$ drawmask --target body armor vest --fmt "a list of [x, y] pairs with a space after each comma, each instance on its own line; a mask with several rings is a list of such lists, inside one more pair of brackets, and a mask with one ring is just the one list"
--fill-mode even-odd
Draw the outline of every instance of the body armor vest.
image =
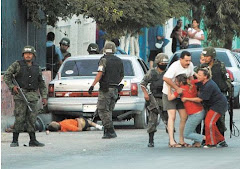
[[39, 79], [38, 81], [39, 75], [39, 65], [34, 62], [33, 61], [32, 66], [28, 66], [26, 62], [23, 60], [19, 61], [18, 62], [20, 66], [20, 71], [15, 78], [19, 85], [22, 89], [31, 90], [37, 90], [39, 87]]
[[226, 76], [224, 75], [223, 75], [221, 69], [221, 65], [220, 61], [216, 60], [218, 61], [215, 61], [211, 69], [212, 73], [212, 80], [217, 84], [221, 91], [221, 92], [225, 92], [229, 89], [228, 88], [226, 81], [225, 81], [223, 76]]
[[51, 46], [46, 48], [46, 69], [52, 71], [52, 68], [54, 72], [57, 72], [59, 67], [58, 64], [58, 56], [55, 51], [55, 45]]
[[120, 83], [121, 77], [121, 72], [123, 72], [122, 60], [116, 56], [114, 55], [105, 55], [102, 57], [106, 59], [106, 64], [105, 73], [102, 77], [100, 81], [100, 89], [102, 85], [107, 85], [105, 84], [112, 85], [118, 85]]
[[158, 98], [162, 98], [163, 81], [163, 78], [164, 72], [160, 74], [154, 69], [151, 70], [152, 77], [150, 83], [151, 83], [150, 85], [150, 89], [154, 97]]

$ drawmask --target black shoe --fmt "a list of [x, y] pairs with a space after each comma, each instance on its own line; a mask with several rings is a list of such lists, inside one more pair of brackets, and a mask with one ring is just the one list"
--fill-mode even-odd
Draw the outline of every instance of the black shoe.
[[148, 142], [148, 147], [154, 147], [154, 142], [150, 142], [149, 144]]
[[219, 147], [228, 147], [228, 145], [225, 140], [220, 142], [217, 144]]
[[148, 147], [154, 147], [154, 132], [150, 132], [152, 133], [149, 133], [149, 140]]
[[217, 148], [217, 145], [206, 145], [204, 146], [202, 147], [204, 148]]
[[46, 145], [42, 143], [41, 143], [36, 140], [32, 141], [30, 139], [29, 146], [30, 147], [42, 147]]
[[12, 142], [10, 145], [10, 147], [18, 147], [19, 145], [19, 143], [17, 142]]
[[107, 139], [116, 138], [117, 136], [113, 127], [111, 128], [107, 128], [105, 129], [104, 127], [104, 134], [102, 138], [103, 139]]

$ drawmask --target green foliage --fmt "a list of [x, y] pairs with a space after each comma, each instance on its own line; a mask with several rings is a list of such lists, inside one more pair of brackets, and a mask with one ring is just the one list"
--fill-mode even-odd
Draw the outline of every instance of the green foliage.
[[[74, 14], [78, 15], [82, 14], [86, 17], [94, 18], [97, 23], [99, 27], [107, 32], [109, 36], [114, 37], [119, 37], [127, 32], [132, 33], [139, 32], [141, 28], [154, 26], [159, 24], [163, 24], [170, 18], [175, 17], [179, 17], [187, 14], [189, 8], [187, 3], [176, 0], [22, 0], [23, 4], [29, 9], [30, 16], [32, 21], [38, 26], [45, 22], [49, 25], [53, 26], [58, 20], [60, 16], [64, 19], [71, 16]], [[38, 11], [43, 11], [44, 15], [44, 19], [40, 17], [40, 12]]]

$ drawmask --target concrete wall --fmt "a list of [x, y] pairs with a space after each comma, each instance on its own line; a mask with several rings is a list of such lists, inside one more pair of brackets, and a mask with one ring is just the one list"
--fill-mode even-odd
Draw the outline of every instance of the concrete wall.
[[72, 18], [66, 21], [62, 20], [61, 19], [58, 23], [57, 21], [56, 27], [47, 26], [47, 33], [51, 31], [55, 33], [55, 45], [58, 46], [60, 41], [63, 37], [68, 37], [70, 40], [70, 46], [68, 50], [72, 55], [72, 56], [77, 55], [81, 55], [88, 54], [87, 49], [87, 48], [90, 43], [95, 43], [96, 39], [96, 23], [93, 19], [89, 18], [87, 19], [82, 16], [76, 17], [78, 16], [73, 16]]
[[[1, 77], [1, 130], [3, 131], [10, 122], [12, 125], [13, 116], [14, 108], [14, 104], [13, 97], [7, 86], [4, 82], [3, 79], [3, 74]], [[43, 76], [45, 80], [47, 87], [51, 79], [51, 72], [49, 71], [44, 71], [43, 74]], [[42, 104], [40, 99], [39, 104], [39, 106], [42, 107]]]

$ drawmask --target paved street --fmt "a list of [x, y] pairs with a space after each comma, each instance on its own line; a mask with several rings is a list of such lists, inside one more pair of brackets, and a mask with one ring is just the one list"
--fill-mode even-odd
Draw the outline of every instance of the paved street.
[[[101, 169], [106, 168], [113, 169], [147, 169], [157, 168], [166, 169], [218, 169], [240, 169], [239, 163], [240, 159], [240, 137], [235, 137], [229, 138], [229, 130], [226, 134], [226, 139], [229, 146], [228, 148], [216, 148], [212, 149], [194, 148], [168, 148], [168, 137], [164, 129], [163, 125], [160, 125], [155, 140], [155, 148], [148, 148], [147, 143], [148, 137], [145, 130], [135, 129], [132, 127], [133, 121], [120, 123], [115, 123], [116, 130], [118, 137], [115, 139], [105, 140], [101, 139], [102, 131], [94, 131], [74, 133], [73, 132], [63, 133], [51, 133], [47, 135], [43, 132], [37, 133], [37, 139], [47, 145], [42, 148], [34, 148], [22, 146], [25, 144], [28, 145], [29, 138], [26, 133], [21, 134], [19, 139], [20, 147], [14, 148], [9, 147], [12, 137], [12, 133], [2, 133], [2, 144], [1, 165], [2, 169], [42, 169], [46, 168], [53, 169], [71, 168], [72, 169], [79, 168], [90, 169], [94, 168]], [[240, 110], [234, 110], [234, 120], [238, 128], [240, 128]], [[178, 130], [175, 137], [178, 138]], [[185, 142], [191, 143], [190, 139]], [[227, 114], [227, 125], [229, 117]], [[178, 125], [179, 119], [178, 118], [177, 123]]]

